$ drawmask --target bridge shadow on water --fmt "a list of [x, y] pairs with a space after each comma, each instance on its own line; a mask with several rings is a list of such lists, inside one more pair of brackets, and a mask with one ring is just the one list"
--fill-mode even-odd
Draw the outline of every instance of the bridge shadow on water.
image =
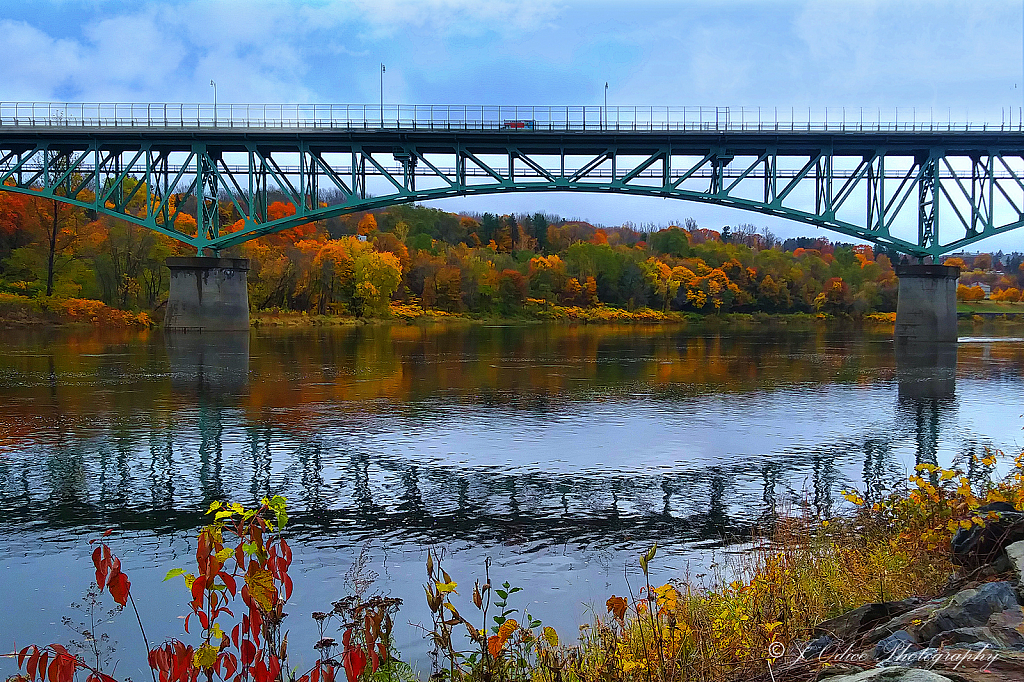
[[[749, 537], [753, 528], [771, 526], [781, 504], [819, 514], [834, 513], [853, 462], [870, 501], [899, 486], [907, 473], [896, 455], [911, 437], [916, 463], [937, 461], [942, 427], [956, 416], [956, 345], [896, 354], [894, 375], [897, 387], [892, 430], [876, 428], [814, 444], [790, 447], [756, 461], [736, 457], [699, 466], [665, 466], [646, 471], [572, 471], [530, 462], [528, 466], [495, 466], [435, 457], [414, 457], [360, 441], [362, 430], [386, 431], [388, 419], [421, 419], [441, 402], [468, 401], [556, 421], [593, 399], [594, 380], [579, 394], [561, 384], [552, 391], [527, 391], [517, 382], [508, 391], [493, 381], [488, 388], [451, 398], [444, 380], [404, 405], [388, 399], [389, 381], [409, 386], [406, 396], [440, 363], [463, 373], [466, 357], [489, 357], [485, 347], [497, 338], [502, 357], [513, 365], [518, 352], [530, 353], [532, 341], [464, 331], [459, 344], [446, 337], [411, 339], [395, 358], [379, 338], [346, 336], [334, 345], [307, 345], [285, 336], [251, 342], [249, 334], [172, 334], [143, 348], [143, 355], [119, 365], [110, 351], [91, 376], [109, 377], [82, 390], [78, 400], [59, 404], [44, 433], [0, 459], [0, 481], [7, 532], [44, 528], [53, 532], [90, 533], [109, 527], [163, 534], [194, 529], [201, 521], [199, 510], [215, 499], [253, 500], [278, 492], [290, 498], [292, 533], [324, 548], [372, 538], [417, 543], [506, 543], [536, 549], [562, 543], [641, 546], [657, 540], [719, 545]], [[722, 351], [728, 340], [667, 338], [649, 348], [635, 338], [623, 343], [585, 337], [561, 357], [656, 358], [665, 351], [728, 363], [801, 363], [800, 354], [822, 357], [828, 353], [780, 339], [776, 347]], [[671, 378], [697, 371], [688, 365], [670, 368], [670, 381], [644, 398], [670, 406], [693, 396], [693, 384]], [[131, 395], [102, 398], [118, 405], [101, 424], [75, 423], [74, 413], [89, 422], [89, 400], [124, 389]], [[135, 376], [155, 372], [156, 396], [129, 390], [116, 376], [129, 367]], [[617, 362], [600, 371], [620, 373], [607, 381], [635, 393], [635, 378]], [[297, 376], [294, 359], [300, 354], [321, 373], [317, 381]], [[841, 362], [833, 377], [863, 378], [864, 371]], [[45, 381], [29, 391], [35, 411], [47, 409], [37, 399]], [[163, 350], [168, 368], [156, 372], [153, 356]], [[338, 373], [350, 375], [341, 388], [327, 379]], [[720, 390], [764, 390], [756, 382]], [[964, 442], [960, 454], [982, 449], [982, 444]], [[697, 378], [706, 386], [716, 378], [705, 372]], [[290, 404], [271, 398], [291, 394]], [[547, 338], [542, 345], [569, 341]]]

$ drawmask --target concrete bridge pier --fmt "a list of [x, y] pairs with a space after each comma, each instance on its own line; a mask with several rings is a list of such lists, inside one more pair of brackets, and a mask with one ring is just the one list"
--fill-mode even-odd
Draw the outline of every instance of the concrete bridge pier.
[[166, 262], [170, 272], [170, 286], [164, 325], [165, 329], [185, 331], [240, 331], [249, 329], [249, 313], [247, 289], [247, 274], [250, 262], [246, 259], [203, 257], [169, 257]]
[[897, 265], [894, 270], [899, 279], [899, 287], [894, 337], [896, 347], [918, 344], [955, 343], [957, 339], [956, 292], [959, 268], [955, 266], [935, 265]]

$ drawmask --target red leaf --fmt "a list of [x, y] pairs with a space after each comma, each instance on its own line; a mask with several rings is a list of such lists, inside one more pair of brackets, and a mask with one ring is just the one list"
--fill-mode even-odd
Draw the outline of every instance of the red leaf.
[[388, 659], [388, 654], [386, 646], [384, 642], [378, 642], [378, 649], [381, 662], [386, 662]]
[[47, 664], [49, 659], [49, 655], [44, 651], [39, 658], [37, 670], [38, 676], [41, 681], [45, 679], [46, 675], [47, 668]]
[[28, 660], [27, 669], [28, 676], [31, 681], [35, 676], [40, 655], [40, 651], [33, 645], [33, 650]]
[[242, 656], [242, 663], [243, 667], [249, 666], [255, 659], [256, 655], [256, 647], [254, 643], [249, 640], [244, 640], [240, 648]]
[[262, 616], [258, 609], [252, 609], [250, 613], [250, 626], [253, 639], [258, 642], [262, 624]]
[[191, 593], [195, 601], [202, 603], [202, 598], [203, 592], [206, 586], [206, 581], [205, 577], [201, 576], [196, 578], [191, 587]]
[[311, 673], [310, 682], [319, 682], [320, 674], [320, 665], [319, 660], [316, 666], [315, 665]]
[[219, 575], [223, 581], [231, 595], [234, 596], [236, 593], [236, 583], [234, 579], [231, 575], [226, 572], [222, 571]]
[[103, 533], [103, 537], [106, 537], [111, 535], [112, 533], [112, 529], [108, 529]]
[[343, 663], [346, 673], [347, 678], [349, 682], [356, 682], [358, 678], [362, 673], [366, 666], [367, 661], [365, 653], [360, 648], [350, 648], [345, 651], [343, 657]]
[[54, 651], [63, 656], [68, 656], [70, 655], [65, 647], [59, 644], [51, 644], [50, 649]]
[[198, 617], [204, 630], [209, 628], [209, 619], [205, 612], [201, 611], [196, 614]]
[[189, 634], [189, 621], [192, 614], [188, 614], [185, 619], [184, 628], [187, 634], [188, 632]]
[[97, 549], [101, 554], [99, 561], [95, 561], [95, 550], [94, 553], [94, 563], [96, 567], [96, 581], [98, 587], [101, 593], [106, 585], [109, 568], [109, 561], [110, 555], [109, 548], [105, 545], [100, 545]]
[[130, 587], [130, 583], [125, 574], [118, 572], [116, 576], [111, 577], [109, 588], [112, 597], [120, 606], [125, 607], [127, 602]]
[[292, 579], [286, 574], [284, 577], [285, 600], [290, 599], [293, 587]]
[[324, 672], [325, 682], [334, 682], [335, 678], [335, 668], [332, 666], [328, 666]]
[[104, 575], [101, 571], [102, 551], [101, 546], [97, 545], [92, 553], [92, 559], [96, 572], [96, 582], [101, 588], [104, 583]]
[[23, 667], [25, 657], [27, 656], [30, 649], [34, 649], [36, 648], [32, 645], [27, 646], [18, 652], [18, 665], [19, 669]]
[[280, 542], [282, 553], [287, 563], [290, 564], [292, 560], [292, 551], [287, 543], [284, 538], [281, 538]]

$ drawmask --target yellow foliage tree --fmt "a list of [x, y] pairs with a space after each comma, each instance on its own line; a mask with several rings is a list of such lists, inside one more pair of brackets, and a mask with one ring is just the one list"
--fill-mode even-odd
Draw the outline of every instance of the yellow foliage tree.
[[385, 252], [367, 251], [357, 256], [354, 263], [355, 287], [354, 299], [360, 309], [360, 314], [384, 317], [389, 314], [389, 305], [391, 297], [397, 290], [402, 278], [402, 271], [400, 261], [393, 253]]

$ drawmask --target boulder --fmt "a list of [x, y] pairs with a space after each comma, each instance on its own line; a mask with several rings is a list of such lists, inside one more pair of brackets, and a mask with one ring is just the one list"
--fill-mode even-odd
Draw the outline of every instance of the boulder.
[[827, 678], [827, 682], [953, 682], [953, 678], [945, 676], [929, 670], [903, 667], [886, 667], [866, 670], [854, 674], [835, 676]]
[[889, 621], [894, 617], [912, 610], [922, 604], [922, 600], [918, 598], [910, 598], [899, 601], [875, 603], [864, 605], [834, 618], [819, 623], [814, 630], [815, 635], [829, 635], [840, 641], [853, 641], [878, 624]]
[[999, 558], [1005, 547], [1019, 541], [1024, 541], [1024, 514], [1008, 503], [1002, 502], [995, 502], [979, 507], [977, 511], [983, 515], [990, 511], [999, 515], [999, 520], [990, 520], [983, 526], [975, 524], [971, 528], [958, 530], [951, 542], [954, 563], [969, 568], [976, 568], [990, 563]]
[[874, 656], [875, 660], [883, 660], [900, 656], [905, 653], [922, 650], [922, 646], [914, 641], [910, 634], [903, 630], [900, 630], [879, 641], [874, 650]]
[[828, 635], [824, 635], [806, 644], [807, 645], [801, 654], [802, 659], [813, 659], [819, 657], [827, 650], [837, 643], [837, 640]]
[[1018, 604], [992, 614], [984, 626], [962, 627], [942, 632], [931, 638], [929, 647], [954, 646], [964, 644], [986, 644], [995, 649], [1009, 649], [1024, 650], [1024, 612]]
[[969, 628], [987, 625], [993, 614], [1012, 608], [1020, 610], [1015, 591], [1010, 583], [1003, 581], [986, 583], [974, 589], [963, 590], [952, 597], [946, 606], [937, 610], [928, 618], [919, 622], [912, 622], [904, 629], [919, 643], [928, 642], [941, 633], [962, 628]]
[[924, 603], [920, 606], [895, 617], [889, 621], [870, 630], [864, 638], [869, 643], [875, 643], [899, 631], [903, 630], [915, 621], [923, 621], [929, 618], [938, 610], [944, 607], [947, 602], [947, 598], [937, 598]]
[[1005, 547], [1005, 552], [1012, 568], [1017, 574], [1016, 578], [1019, 586], [1024, 585], [1024, 541], [1018, 541]]

